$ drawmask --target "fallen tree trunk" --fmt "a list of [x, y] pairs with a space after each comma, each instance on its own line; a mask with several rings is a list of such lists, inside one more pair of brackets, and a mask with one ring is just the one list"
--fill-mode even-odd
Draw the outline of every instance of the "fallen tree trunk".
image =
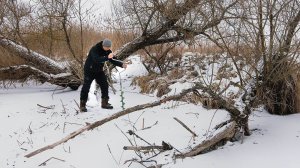
[[[208, 151], [212, 150], [217, 147], [224, 144], [224, 143], [233, 138], [236, 132], [236, 124], [233, 120], [233, 122], [229, 123], [227, 127], [222, 131], [218, 133], [211, 138], [207, 140], [205, 140], [200, 144], [196, 146], [191, 150], [187, 152], [176, 155], [175, 157], [178, 158], [192, 157]], [[223, 144], [220, 144], [221, 143]]]
[[67, 68], [59, 64], [55, 61], [49, 58], [31, 50], [24, 47], [11, 40], [4, 38], [0, 38], [0, 46], [4, 48], [10, 52], [23, 59], [29, 64], [38, 69], [46, 73], [52, 74], [56, 74], [65, 73]]
[[66, 142], [75, 137], [86, 131], [91, 130], [104, 124], [108, 122], [118, 118], [125, 115], [144, 109], [157, 106], [168, 101], [175, 100], [179, 100], [187, 94], [195, 90], [196, 89], [200, 89], [199, 85], [197, 85], [189, 89], [183, 91], [179, 94], [167, 97], [157, 101], [140, 105], [135, 106], [124, 110], [114, 114], [111, 116], [87, 125], [81, 128], [62, 139], [50, 145], [48, 145], [32, 152], [24, 156], [28, 158], [29, 158], [40, 153], [53, 148], [61, 144]]
[[8, 39], [4, 38], [0, 38], [0, 46], [4, 48], [10, 52], [23, 59], [28, 63], [28, 65], [14, 66], [0, 69], [0, 76], [5, 79], [0, 80], [18, 80], [17, 77], [24, 80], [26, 76], [27, 77], [31, 77], [43, 83], [48, 82], [52, 84], [64, 87], [69, 87], [76, 91], [81, 84], [81, 80], [75, 75], [68, 70], [68, 68], [47, 57], [40, 54], [24, 47]]
[[15, 81], [25, 81], [31, 78], [38, 79], [39, 82], [43, 83], [47, 81], [48, 79], [48, 74], [45, 73], [31, 66], [25, 65], [21, 65], [17, 66], [12, 66], [0, 69], [0, 80]]
[[74, 76], [70, 73], [63, 73], [55, 75], [49, 74], [46, 73], [42, 71], [31, 66], [25, 65], [20, 65], [18, 66], [13, 66], [5, 68], [1, 68], [0, 71], [0, 80], [7, 81], [19, 81], [23, 82], [29, 79], [34, 79], [42, 83], [48, 82], [52, 84], [58, 85], [64, 87], [70, 86], [72, 89], [76, 90], [78, 87], [78, 79], [74, 78]]

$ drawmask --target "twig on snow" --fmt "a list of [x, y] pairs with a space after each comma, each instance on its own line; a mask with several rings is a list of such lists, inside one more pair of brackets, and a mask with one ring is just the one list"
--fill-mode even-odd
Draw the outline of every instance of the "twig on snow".
[[66, 110], [65, 105], [64, 105], [62, 100], [60, 99], [63, 109], [63, 114], [66, 114]]
[[74, 125], [79, 125], [83, 126], [83, 124], [75, 123], [68, 122], [64, 122], [63, 131], [64, 134], [65, 132], [65, 128], [67, 124]]
[[188, 126], [178, 119], [179, 118], [174, 117], [174, 121], [175, 120], [180, 124], [194, 136], [192, 137], [197, 137], [197, 134], [191, 130]]
[[38, 106], [45, 109], [54, 109], [55, 107], [55, 105], [45, 106], [38, 104], [36, 105]]
[[43, 162], [39, 165], [37, 166], [46, 166], [47, 162], [48, 162], [53, 159], [58, 160], [62, 162], [64, 162], [66, 161], [55, 157], [52, 157]]
[[109, 145], [107, 144], [108, 149], [113, 159], [117, 165], [119, 165], [116, 159], [112, 153]]

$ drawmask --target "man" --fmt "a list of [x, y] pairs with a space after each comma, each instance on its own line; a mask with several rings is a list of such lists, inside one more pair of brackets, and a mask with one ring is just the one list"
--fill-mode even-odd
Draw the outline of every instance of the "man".
[[108, 103], [109, 98], [108, 91], [109, 86], [107, 80], [107, 78], [104, 71], [103, 72], [103, 67], [105, 62], [108, 61], [113, 64], [120, 67], [127, 68], [127, 64], [115, 59], [113, 52], [111, 51], [112, 41], [108, 39], [104, 39], [104, 40], [98, 43], [90, 49], [89, 53], [84, 66], [84, 83], [81, 91], [80, 98], [80, 111], [83, 112], [87, 112], [86, 104], [88, 97], [88, 95], [92, 81], [95, 79], [98, 84], [100, 85], [102, 102], [101, 103], [101, 107], [105, 109], [113, 109], [112, 105]]

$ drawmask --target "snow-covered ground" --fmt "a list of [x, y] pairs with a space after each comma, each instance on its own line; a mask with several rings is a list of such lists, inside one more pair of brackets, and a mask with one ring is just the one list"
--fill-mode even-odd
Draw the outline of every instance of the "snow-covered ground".
[[[140, 168], [144, 167], [137, 163], [123, 162], [138, 157], [133, 151], [123, 151], [123, 146], [131, 146], [126, 136], [134, 142], [133, 138], [126, 133], [129, 130], [135, 130], [135, 133], [150, 143], [160, 145], [162, 141], [169, 143], [180, 151], [186, 151], [189, 147], [194, 146], [212, 133], [213, 127], [217, 124], [229, 118], [227, 112], [223, 110], [208, 110], [203, 107], [183, 102], [169, 102], [160, 106], [139, 111], [112, 121], [91, 131], [85, 132], [64, 144], [28, 159], [23, 156], [30, 152], [59, 140], [88, 123], [102, 119], [122, 110], [119, 72], [115, 74], [117, 82], [113, 85], [117, 88], [117, 94], [110, 93], [110, 101], [114, 106], [114, 110], [107, 110], [101, 109], [95, 95], [93, 95], [94, 85], [89, 96], [88, 108], [89, 112], [77, 114], [77, 106], [75, 101], [79, 101], [80, 90], [74, 91], [67, 89], [61, 89], [49, 84], [37, 86], [31, 83], [22, 87], [0, 90], [0, 168], [33, 168], [41, 166], [47, 168], [97, 168], [101, 167], [108, 168], [121, 167]], [[300, 114], [285, 116], [273, 116], [263, 111], [256, 110], [251, 117], [250, 126], [253, 131], [251, 136], [245, 138], [243, 144], [239, 142], [229, 143], [217, 150], [191, 158], [173, 161], [172, 156], [173, 150], [152, 159], [161, 164], [168, 164], [163, 167], [182, 168], [196, 168], [200, 167], [211, 168], [230, 168], [234, 167], [249, 168], [267, 167], [278, 168], [300, 168], [300, 162]], [[159, 99], [153, 95], [139, 94], [139, 88], [130, 85], [133, 77], [147, 73], [138, 59], [135, 55], [132, 59], [133, 64], [126, 70], [119, 69], [125, 98], [125, 108], [140, 104], [154, 101]], [[172, 117], [177, 117], [199, 135], [194, 140], [191, 134], [175, 121]], [[137, 145], [145, 145], [147, 144], [135, 138]], [[52, 159], [44, 165], [40, 164], [52, 157], [60, 159]], [[46, 110], [36, 104], [53, 108]], [[155, 163], [151, 161], [148, 166]], [[125, 136], [120, 130], [124, 131]]]

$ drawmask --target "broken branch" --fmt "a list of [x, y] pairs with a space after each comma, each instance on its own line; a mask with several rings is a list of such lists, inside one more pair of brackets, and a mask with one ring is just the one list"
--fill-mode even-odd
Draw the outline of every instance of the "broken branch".
[[40, 166], [45, 166], [47, 162], [53, 159], [60, 160], [58, 161], [64, 162], [66, 161], [55, 157], [52, 157], [48, 159], [39, 165]]
[[179, 118], [174, 117], [175, 120], [187, 130], [194, 136], [192, 137], [197, 137], [197, 134], [191, 130], [188, 126], [178, 119]]
[[180, 154], [176, 155], [176, 158], [180, 158], [191, 157], [198, 155], [201, 153], [211, 150], [213, 148], [219, 146], [217, 145], [224, 141], [225, 142], [230, 139], [234, 136], [236, 127], [236, 123], [233, 121], [222, 131], [218, 133], [211, 138], [207, 140], [205, 140], [200, 144], [194, 147], [192, 150], [185, 153]]
[[[151, 151], [155, 149], [160, 150], [160, 151], [163, 150], [163, 151], [165, 150], [163, 146], [124, 146], [123, 149], [126, 150], [142, 151]], [[171, 150], [170, 148], [169, 150]]]

